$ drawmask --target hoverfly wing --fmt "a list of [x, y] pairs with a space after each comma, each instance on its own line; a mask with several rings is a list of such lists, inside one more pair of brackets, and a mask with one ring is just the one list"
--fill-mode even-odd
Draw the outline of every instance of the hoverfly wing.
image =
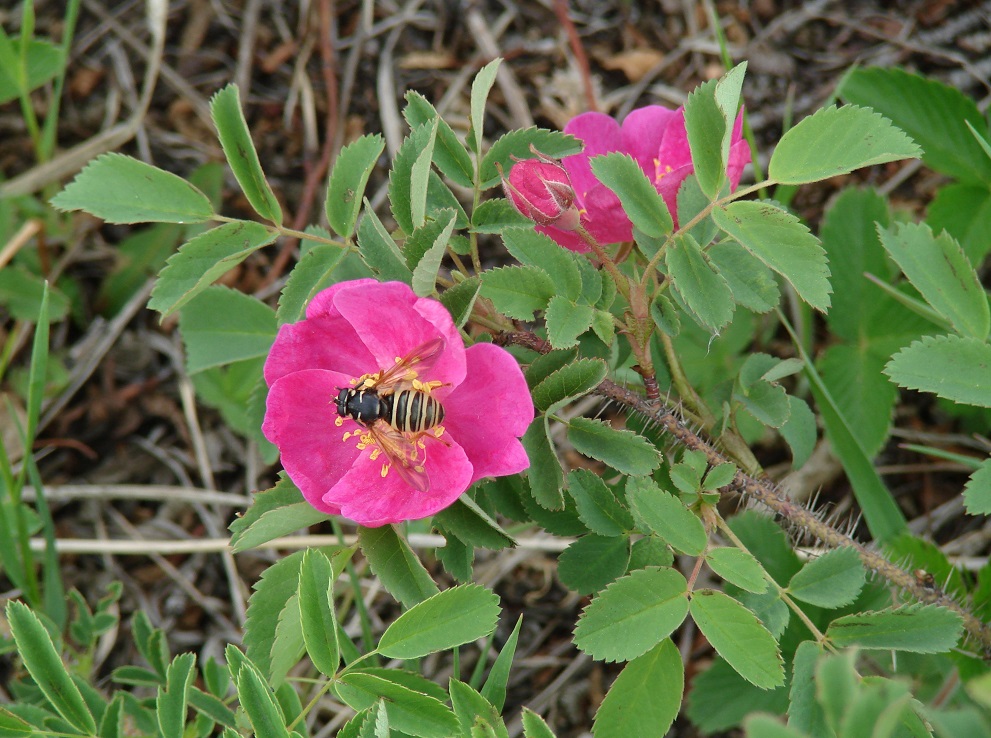
[[376, 383], [376, 387], [379, 391], [386, 390], [397, 384], [401, 383], [405, 379], [407, 372], [412, 371], [419, 373], [429, 368], [442, 351], [447, 342], [443, 338], [439, 337], [424, 342], [396, 361], [394, 365], [384, 370]]
[[426, 459], [425, 452], [417, 446], [417, 443], [382, 420], [377, 420], [368, 428], [375, 442], [388, 460], [390, 468], [396, 472], [404, 482], [420, 492], [426, 492], [429, 488], [429, 478], [424, 468]]

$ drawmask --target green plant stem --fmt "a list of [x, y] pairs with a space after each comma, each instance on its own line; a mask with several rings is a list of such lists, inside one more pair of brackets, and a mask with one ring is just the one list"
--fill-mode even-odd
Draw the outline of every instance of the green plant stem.
[[[817, 642], [834, 653], [838, 650], [832, 645], [796, 602], [790, 597], [785, 589], [775, 581], [769, 573], [761, 567], [763, 573], [766, 580], [777, 592], [779, 596], [805, 625], [816, 639]], [[717, 525], [722, 534], [727, 538], [739, 549], [753, 556], [746, 546], [735, 534], [723, 518], [717, 512]]]
[[50, 160], [57, 141], [58, 120], [60, 112], [61, 100], [68, 68], [69, 55], [78, 17], [81, 0], [70, 0], [67, 6], [63, 26], [63, 34], [61, 42], [63, 57], [61, 68], [54, 83], [51, 106], [46, 115], [37, 156], [39, 162], [44, 162]]
[[629, 280], [618, 268], [618, 267], [605, 250], [591, 234], [584, 227], [580, 226], [575, 231], [583, 241], [588, 244], [597, 257], [615, 281], [617, 289], [628, 302], [630, 299], [630, 285]]

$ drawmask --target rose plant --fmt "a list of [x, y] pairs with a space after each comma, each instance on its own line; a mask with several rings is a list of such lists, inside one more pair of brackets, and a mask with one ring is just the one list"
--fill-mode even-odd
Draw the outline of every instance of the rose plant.
[[[592, 729], [597, 736], [663, 736], [682, 711], [686, 674], [693, 680], [686, 715], [705, 734], [742, 727], [752, 736], [881, 735], [896, 725], [930, 736], [926, 721], [956, 725], [945, 701], [971, 708], [966, 690], [945, 688], [987, 668], [964, 650], [974, 643], [991, 650], [985, 577], [971, 593], [946, 558], [912, 535], [865, 447], [783, 316], [831, 309], [830, 263], [820, 239], [781, 201], [746, 198], [920, 155], [916, 144], [867, 107], [828, 107], [800, 121], [781, 138], [759, 182], [739, 188], [750, 154], [741, 137], [743, 65], [699, 87], [677, 111], [653, 105], [633, 111], [620, 123], [601, 113], [579, 114], [561, 132], [527, 128], [487, 142], [484, 107], [499, 61], [480, 69], [472, 86], [470, 120], [453, 128], [417, 93], [407, 94], [408, 137], [382, 173], [383, 137], [363, 135], [340, 150], [328, 181], [324, 212], [329, 229], [291, 230], [256, 158], [235, 87], [218, 92], [211, 109], [228, 161], [258, 219], [226, 218], [193, 184], [122, 154], [99, 157], [52, 202], [64, 210], [86, 210], [111, 222], [220, 223], [193, 236], [162, 268], [150, 305], [164, 316], [179, 313], [188, 371], [202, 395], [240, 431], [287, 472], [230, 525], [235, 553], [314, 525], [331, 526], [340, 545], [278, 557], [255, 584], [245, 620], [244, 650], [230, 644], [223, 665], [208, 659], [200, 681], [192, 653], [169, 659], [161, 635], [139, 618], [132, 630], [150, 665], [120, 677], [157, 689], [158, 700], [102, 702], [95, 689], [79, 694], [41, 620], [20, 604], [6, 612], [32, 681], [20, 688], [33, 702], [20, 718], [0, 710], [0, 722], [26, 736], [30, 720], [69, 735], [123, 735], [90, 714], [137, 717], [144, 734], [182, 735], [189, 707], [198, 722], [184, 733], [233, 735], [249, 722], [258, 735], [305, 735], [326, 692], [355, 713], [340, 735], [508, 735], [502, 715], [520, 624], [495, 636], [500, 610], [496, 593], [472, 582], [475, 551], [517, 545], [517, 530], [559, 549], [557, 581], [589, 600], [574, 626], [574, 646], [594, 659], [625, 664], [599, 704]], [[840, 200], [851, 231], [823, 235], [844, 284], [836, 303], [867, 293], [862, 264], [901, 265], [918, 293], [893, 284], [884, 320], [911, 306], [961, 335], [926, 337], [899, 354], [887, 371], [910, 387], [931, 387], [951, 399], [986, 404], [990, 321], [986, 292], [951, 237], [901, 223], [889, 228], [877, 197]], [[779, 435], [800, 468], [813, 452], [818, 429], [813, 400], [857, 495], [876, 550], [867, 549], [770, 484], [750, 444]], [[280, 236], [306, 241], [274, 307], [257, 297], [211, 283]], [[359, 547], [364, 566], [406, 610], [389, 623], [369, 622], [360, 585], [338, 598], [342, 577]], [[444, 409], [429, 426], [357, 411], [347, 403], [410, 391]], [[731, 493], [759, 502], [826, 547], [818, 557], [798, 557], [773, 519], [720, 503]], [[939, 696], [923, 708], [892, 666], [897, 651], [932, 657], [917, 693]], [[381, 663], [429, 664], [428, 654], [455, 649], [446, 685]], [[680, 629], [703, 636], [709, 668], [697, 670], [676, 645]], [[851, 307], [840, 330], [851, 343], [876, 334]], [[867, 234], [880, 239], [870, 260], [846, 259], [848, 243]], [[369, 181], [376, 175], [388, 190], [388, 214], [366, 205]], [[991, 508], [986, 472], [978, 472], [967, 504]], [[525, 710], [521, 720], [525, 736], [553, 735], [541, 718]], [[429, 553], [416, 553], [406, 537], [434, 529]], [[878, 550], [905, 561], [924, 557], [914, 574], [891, 563]], [[867, 577], [868, 569], [900, 590], [896, 596]], [[229, 680], [239, 695], [238, 716], [230, 710]], [[790, 717], [749, 716], [755, 705]], [[986, 137], [977, 108], [966, 123]], [[506, 199], [486, 196], [502, 182]], [[970, 136], [959, 126], [948, 145]]]

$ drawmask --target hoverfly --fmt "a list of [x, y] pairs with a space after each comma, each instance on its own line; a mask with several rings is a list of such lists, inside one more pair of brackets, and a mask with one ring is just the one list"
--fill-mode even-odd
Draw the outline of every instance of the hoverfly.
[[440, 425], [444, 416], [444, 406], [429, 393], [440, 386], [440, 382], [423, 382], [417, 378], [419, 372], [428, 367], [444, 347], [444, 340], [436, 337], [415, 348], [405, 356], [397, 359], [394, 365], [380, 372], [359, 377], [353, 386], [341, 388], [335, 402], [338, 416], [335, 422], [339, 427], [347, 417], [362, 426], [365, 432], [345, 433], [344, 440], [357, 434], [361, 450], [368, 444], [376, 445], [370, 457], [373, 461], [382, 453], [388, 461], [382, 468], [382, 477], [393, 467], [405, 482], [418, 491], [425, 492], [429, 489], [429, 479], [425, 471], [426, 452], [422, 437], [428, 433], [439, 439], [443, 429]]

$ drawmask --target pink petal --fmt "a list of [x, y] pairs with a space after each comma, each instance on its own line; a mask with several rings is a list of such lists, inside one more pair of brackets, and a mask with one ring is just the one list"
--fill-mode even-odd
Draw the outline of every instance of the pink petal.
[[597, 184], [588, 193], [585, 199], [585, 206], [588, 224], [587, 228], [593, 237], [602, 245], [624, 242], [633, 239], [632, 224], [622, 207], [619, 198], [608, 188], [601, 184]]
[[731, 144], [727, 169], [727, 173], [730, 181], [731, 190], [735, 190], [738, 186], [744, 169], [751, 160], [751, 151], [748, 142], [743, 139]]
[[339, 293], [343, 291], [363, 289], [370, 285], [375, 285], [379, 284], [377, 280], [370, 278], [364, 278], [342, 282], [332, 285], [315, 295], [306, 309], [306, 319], [325, 317], [337, 317], [341, 314], [334, 304]]
[[[564, 231], [552, 226], [544, 226], [538, 225], [535, 230], [550, 237], [561, 246], [577, 253], [585, 253], [591, 251], [590, 247], [573, 231]], [[582, 218], [582, 225], [587, 228], [588, 226], [587, 218]]]
[[366, 449], [351, 469], [324, 497], [324, 505], [340, 507], [340, 514], [366, 527], [376, 527], [387, 524], [427, 517], [451, 505], [469, 486], [472, 476], [472, 467], [461, 447], [445, 434], [443, 443], [437, 440], [425, 439], [427, 455], [425, 467], [431, 483], [427, 492], [420, 492], [406, 484], [394, 470], [390, 469], [385, 478], [381, 476], [383, 456], [374, 461], [369, 458], [372, 449]]
[[347, 419], [342, 427], [334, 425], [338, 415], [332, 403], [338, 393], [338, 387], [346, 386], [351, 376], [332, 371], [311, 369], [296, 372], [277, 379], [269, 390], [266, 413], [262, 428], [266, 437], [280, 449], [282, 463], [289, 476], [302, 492], [306, 500], [318, 510], [331, 514], [339, 513], [338, 507], [324, 502], [323, 497], [352, 467], [360, 453], [353, 442], [342, 441], [343, 432], [358, 430], [358, 425]]
[[622, 150], [630, 154], [638, 163], [643, 171], [652, 179], [656, 172], [660, 148], [665, 130], [676, 115], [675, 111], [659, 105], [650, 105], [631, 111], [624, 120], [621, 128]]
[[444, 348], [423, 374], [423, 378], [439, 381], [455, 386], [463, 381], [465, 373], [463, 342], [448, 312], [439, 302], [417, 297], [408, 285], [397, 282], [371, 283], [357, 289], [338, 292], [334, 305], [351, 325], [374, 357], [374, 366], [369, 371], [391, 367], [397, 358], [403, 357], [427, 342], [440, 337], [446, 341]]
[[655, 187], [662, 196], [671, 214], [674, 221], [675, 228], [678, 228], [677, 207], [677, 197], [678, 191], [686, 178], [695, 171], [690, 163], [681, 166], [672, 171], [668, 171], [662, 174], [659, 180], [655, 181]]
[[338, 317], [319, 317], [281, 326], [264, 367], [265, 382], [270, 386], [278, 379], [291, 373], [306, 369], [330, 369], [347, 374], [352, 378], [375, 369], [375, 360], [358, 335], [348, 322]]
[[685, 124], [683, 108], [677, 108], [664, 133], [657, 156], [659, 165], [655, 178], [662, 176], [667, 172], [672, 171], [692, 162]]
[[584, 207], [584, 196], [591, 188], [599, 183], [597, 178], [592, 173], [589, 159], [602, 154], [619, 150], [621, 146], [620, 128], [617, 122], [609, 116], [599, 112], [590, 112], [576, 116], [564, 127], [564, 132], [572, 135], [582, 141], [584, 146], [582, 152], [562, 159], [562, 163], [568, 172], [575, 190], [579, 207]]
[[534, 409], [526, 382], [516, 360], [507, 352], [494, 344], [478, 343], [466, 350], [468, 371], [466, 380], [447, 397], [444, 403], [446, 413], [444, 423], [446, 430], [464, 450], [473, 468], [471, 483], [483, 477], [513, 474], [529, 467], [529, 461], [518, 438], [523, 435], [534, 417]]

